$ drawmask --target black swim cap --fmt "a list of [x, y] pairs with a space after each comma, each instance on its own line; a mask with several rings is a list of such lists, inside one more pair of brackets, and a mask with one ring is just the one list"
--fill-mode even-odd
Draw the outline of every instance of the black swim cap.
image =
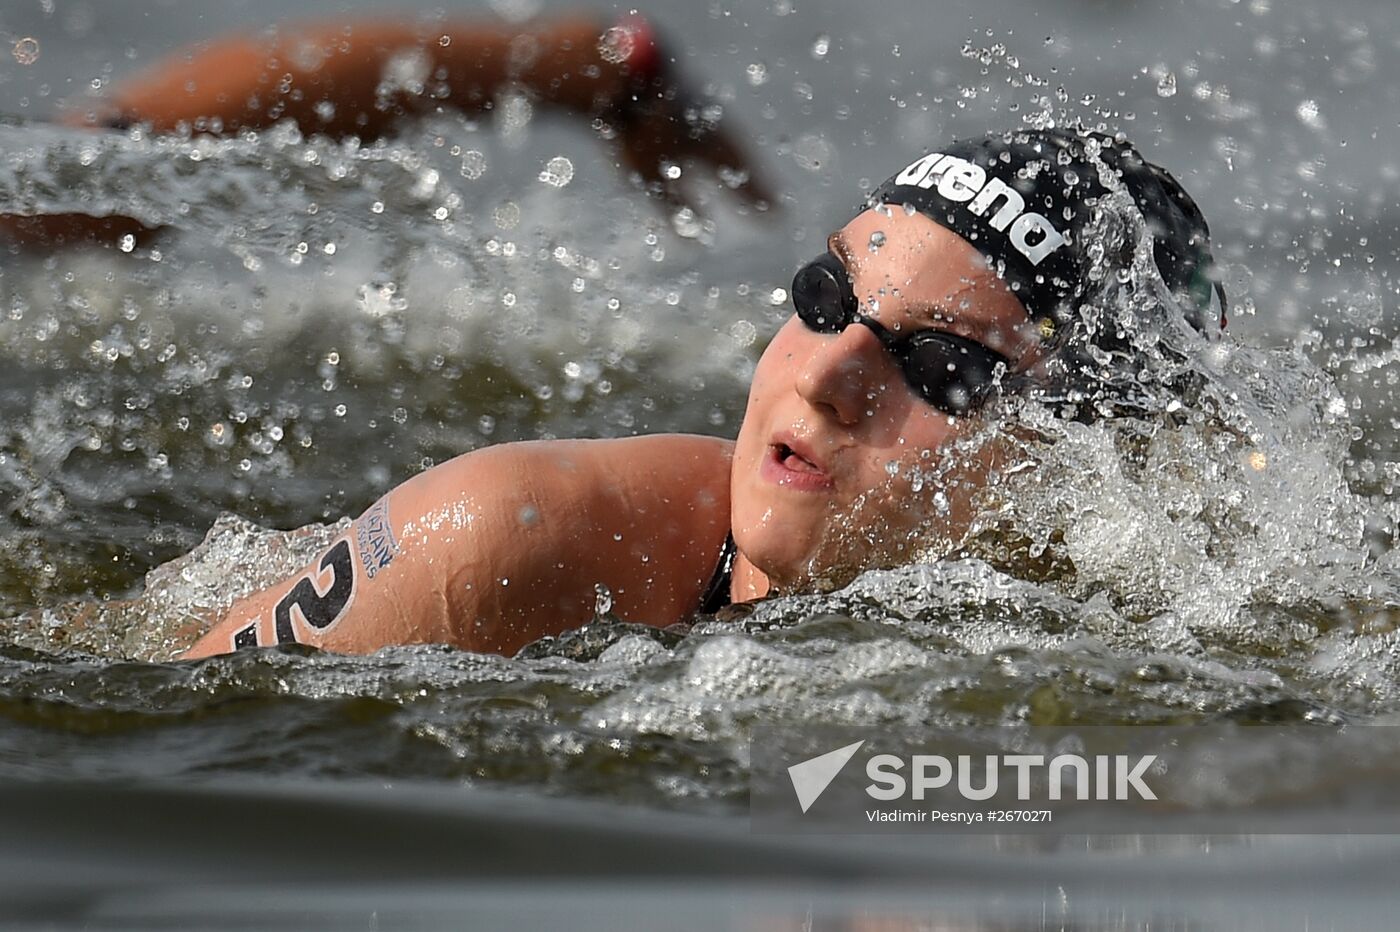
[[1171, 291], [1188, 297], [1186, 317], [1198, 331], [1214, 324], [1210, 312], [1212, 289], [1220, 298], [1219, 327], [1225, 327], [1224, 290], [1211, 280], [1209, 229], [1197, 205], [1170, 173], [1143, 158], [1129, 142], [1099, 133], [1026, 129], [948, 144], [918, 159], [875, 190], [869, 203], [906, 205], [955, 232], [988, 257], [1033, 318], [1070, 321], [1092, 288], [1090, 270], [1093, 264], [1088, 233], [1098, 201], [1119, 183], [1138, 207], [1154, 240], [1154, 258], [1161, 277]]

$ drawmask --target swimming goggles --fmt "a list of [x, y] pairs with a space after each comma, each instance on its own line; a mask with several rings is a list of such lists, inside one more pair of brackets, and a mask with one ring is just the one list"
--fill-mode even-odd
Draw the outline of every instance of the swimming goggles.
[[1003, 374], [1009, 371], [1009, 359], [975, 341], [942, 330], [924, 329], [898, 336], [875, 319], [859, 312], [859, 308], [846, 267], [829, 251], [797, 270], [790, 293], [798, 316], [809, 329], [822, 333], [840, 333], [853, 324], [868, 326], [899, 365], [908, 383], [921, 398], [942, 412], [954, 416], [964, 416], [984, 401], [995, 383], [1000, 365]]

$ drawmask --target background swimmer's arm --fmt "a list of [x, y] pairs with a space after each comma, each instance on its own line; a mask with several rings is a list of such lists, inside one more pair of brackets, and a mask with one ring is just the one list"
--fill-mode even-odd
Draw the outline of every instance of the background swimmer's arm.
[[301, 573], [240, 603], [184, 656], [200, 657], [250, 646], [296, 641], [344, 652], [367, 652], [392, 644], [449, 643], [471, 650], [511, 653], [534, 639], [582, 625], [592, 617], [598, 583], [609, 588], [616, 616], [662, 626], [682, 619], [696, 608], [728, 530], [729, 442], [712, 438], [671, 435], [603, 441], [560, 441], [502, 445], [464, 455], [407, 481], [366, 512], [345, 535]]
[[[511, 27], [486, 23], [424, 24], [378, 21], [285, 25], [273, 38], [233, 37], [208, 42], [117, 85], [111, 98], [67, 115], [67, 123], [90, 126], [148, 125], [156, 132], [192, 131], [222, 133], [261, 128], [293, 118], [304, 132], [370, 138], [383, 134], [403, 115], [449, 109], [471, 112], [486, 109], [502, 91], [516, 88], [539, 101], [588, 118], [617, 149], [618, 167], [638, 175], [646, 190], [683, 205], [692, 172], [673, 179], [662, 167], [669, 163], [705, 165], [719, 172], [738, 196], [761, 208], [772, 202], [733, 135], [720, 125], [702, 120], [696, 99], [674, 75], [651, 30], [638, 20], [624, 34], [600, 20], [573, 17]], [[66, 213], [35, 216], [0, 214], [0, 236], [25, 246], [47, 248], [73, 242], [115, 243], [129, 234], [141, 246], [159, 231], [132, 217]]]
[[618, 26], [591, 17], [561, 17], [515, 26], [483, 22], [437, 24], [372, 20], [283, 25], [274, 37], [232, 37], [207, 43], [118, 85], [105, 110], [74, 114], [69, 122], [100, 125], [147, 124], [157, 133], [185, 130], [228, 133], [265, 127], [284, 119], [294, 119], [304, 132], [370, 138], [384, 134], [400, 116], [450, 109], [471, 112], [488, 109], [500, 93], [517, 89], [539, 102], [590, 118], [607, 138], [616, 140], [624, 166], [638, 173], [649, 187], [679, 201], [684, 193], [663, 171], [662, 162], [697, 162], [731, 172], [737, 193], [753, 202], [765, 202], [768, 196], [749, 178], [749, 170], [737, 141], [714, 123], [702, 121], [693, 97], [676, 78], [650, 27], [638, 16]]
[[408, 17], [397, 20], [353, 20], [281, 24], [273, 35], [235, 35], [203, 43], [155, 65], [144, 74], [118, 84], [106, 112], [84, 114], [72, 121], [111, 125], [145, 124], [158, 133], [189, 131], [235, 133], [243, 129], [262, 129], [286, 118], [296, 121], [304, 131], [367, 138], [382, 135], [400, 116], [448, 108], [474, 112], [489, 107], [496, 94], [512, 84], [541, 100], [584, 112], [605, 107], [627, 89], [630, 73], [627, 63], [605, 61], [599, 54], [599, 38], [607, 27], [592, 19], [564, 19], [515, 27], [486, 23], [416, 24]]

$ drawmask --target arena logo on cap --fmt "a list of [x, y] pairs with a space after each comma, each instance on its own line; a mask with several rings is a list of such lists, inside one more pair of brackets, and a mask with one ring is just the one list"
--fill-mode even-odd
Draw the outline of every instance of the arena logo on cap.
[[1066, 243], [1065, 236], [1042, 215], [1025, 210], [1025, 201], [1020, 193], [997, 177], [988, 178], [985, 169], [971, 161], [941, 153], [930, 153], [911, 164], [895, 177], [895, 183], [914, 186], [927, 190], [935, 186], [938, 194], [948, 200], [964, 204], [967, 210], [982, 218], [998, 198], [1003, 199], [997, 210], [987, 222], [995, 230], [1006, 233], [1014, 248], [1036, 266]]

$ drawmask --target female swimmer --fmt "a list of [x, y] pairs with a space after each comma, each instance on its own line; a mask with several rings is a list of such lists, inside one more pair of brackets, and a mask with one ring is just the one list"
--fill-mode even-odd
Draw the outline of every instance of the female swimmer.
[[[1175, 181], [1122, 141], [1095, 134], [1025, 130], [947, 145], [916, 160], [875, 191], [869, 206], [828, 239], [829, 251], [798, 271], [791, 290], [796, 313], [777, 333], [759, 361], [737, 440], [670, 436], [509, 444], [470, 453], [423, 473], [388, 493], [303, 573], [238, 603], [186, 656], [294, 641], [341, 651], [368, 651], [391, 643], [444, 642], [479, 651], [511, 652], [539, 637], [580, 625], [593, 615], [596, 585], [609, 588], [617, 616], [663, 626], [726, 603], [843, 584], [864, 568], [899, 563], [920, 540], [956, 540], [971, 520], [972, 497], [997, 467], [995, 442], [967, 455], [954, 450], [957, 440], [985, 427], [986, 402], [992, 393], [1066, 384], [1086, 374], [1062, 341], [1093, 289], [1095, 205], [1115, 188], [1127, 192], [1155, 234], [1154, 258], [1163, 280], [1203, 331], [1210, 298], [1208, 231], [1195, 205]], [[913, 484], [930, 462], [941, 462], [937, 490]]]
[[[1198, 331], [1212, 331], [1209, 229], [1182, 187], [1120, 137], [1054, 130], [1022, 130], [951, 143], [920, 157], [875, 190], [866, 208], [828, 238], [828, 251], [798, 271], [791, 290], [796, 313], [776, 334], [758, 363], [737, 440], [677, 435], [507, 444], [471, 452], [416, 476], [383, 496], [303, 571], [240, 602], [183, 656], [194, 658], [243, 648], [296, 642], [344, 652], [368, 652], [387, 645], [439, 642], [471, 650], [508, 653], [593, 618], [598, 586], [607, 587], [616, 617], [664, 626], [733, 601], [842, 585], [865, 568], [898, 564], [929, 540], [956, 541], [972, 520], [973, 496], [997, 475], [997, 442], [959, 449], [959, 440], [992, 430], [992, 395], [1073, 385], [1114, 350], [1078, 354], [1072, 335], [1108, 264], [1122, 269], [1132, 255], [1106, 256], [1094, 233], [1106, 197], [1128, 200], [1154, 236], [1152, 256], [1163, 281]], [[277, 113], [348, 133], [381, 131], [380, 116], [351, 101], [374, 86], [358, 72], [392, 52], [393, 42], [344, 41], [325, 34], [323, 64], [290, 82], [304, 97], [271, 99], [236, 77], [255, 65], [266, 78], [294, 66], [262, 60], [241, 45], [218, 46], [190, 63], [195, 97], [173, 100], [152, 83], [118, 98], [116, 120], [235, 129]], [[622, 86], [659, 93], [642, 130], [629, 116], [614, 116], [633, 167], [652, 179], [658, 151], [736, 166], [735, 149], [713, 132], [699, 141], [644, 54], [649, 35], [580, 27], [533, 57], [564, 69], [541, 91], [586, 111], [614, 115], [617, 90], [605, 66], [619, 64]], [[455, 39], [443, 48], [472, 51], [443, 65], [453, 87], [497, 76], [501, 49]], [[200, 63], [218, 60], [214, 81]], [[316, 103], [331, 94], [334, 114]]]

